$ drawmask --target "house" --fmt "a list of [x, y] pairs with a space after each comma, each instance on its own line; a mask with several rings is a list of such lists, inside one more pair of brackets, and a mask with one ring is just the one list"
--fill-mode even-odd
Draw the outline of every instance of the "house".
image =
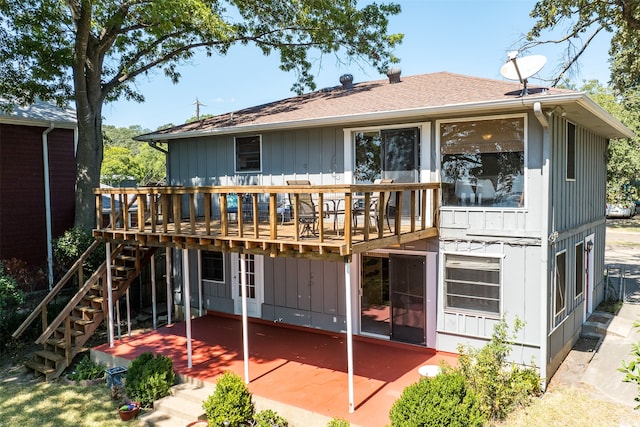
[[[517, 335], [511, 357], [516, 363], [535, 363], [544, 379], [553, 374], [578, 337], [585, 319], [604, 297], [604, 269], [606, 148], [610, 139], [630, 137], [633, 133], [582, 93], [564, 89], [529, 86], [525, 95], [520, 84], [444, 72], [353, 83], [350, 74], [341, 78], [342, 85], [139, 136], [139, 141], [167, 143], [167, 186], [129, 189], [96, 189], [97, 218], [102, 218], [102, 197], [137, 196], [137, 224], [117, 220], [120, 215], [128, 216], [127, 204], [111, 204], [111, 226], [96, 227], [93, 236], [106, 243], [109, 264], [121, 246], [156, 250], [163, 247], [167, 256], [167, 286], [186, 319], [188, 364], [191, 368], [190, 322], [192, 306], [218, 313], [253, 318], [277, 324], [346, 334], [349, 378], [353, 379], [353, 337], [360, 337], [453, 353], [462, 342], [482, 347], [502, 316], [511, 324], [517, 316], [526, 325]], [[58, 327], [73, 307], [65, 309], [48, 330]], [[354, 410], [353, 381], [349, 380], [349, 407]], [[113, 326], [112, 309], [105, 315]]]
[[75, 165], [76, 127], [75, 111], [61, 108], [49, 103], [39, 101], [29, 106], [15, 105], [11, 113], [0, 112], [0, 259], [15, 258], [26, 262], [32, 267], [49, 267], [50, 284], [52, 280], [51, 241], [73, 226], [75, 207]]

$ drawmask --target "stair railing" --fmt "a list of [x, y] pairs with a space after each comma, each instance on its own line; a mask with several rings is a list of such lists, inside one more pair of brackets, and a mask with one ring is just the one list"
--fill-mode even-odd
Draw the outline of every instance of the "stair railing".
[[31, 324], [39, 315], [41, 315], [43, 331], [47, 329], [47, 305], [56, 297], [59, 292], [67, 283], [71, 279], [77, 274], [81, 285], [83, 277], [82, 268], [84, 263], [89, 256], [100, 246], [101, 242], [96, 240], [86, 250], [54, 287], [51, 290], [12, 335], [14, 339], [18, 338]]

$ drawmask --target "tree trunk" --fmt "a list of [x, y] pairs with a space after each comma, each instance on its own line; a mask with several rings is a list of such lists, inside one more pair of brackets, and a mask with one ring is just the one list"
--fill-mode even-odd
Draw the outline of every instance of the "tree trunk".
[[77, 105], [78, 129], [78, 144], [76, 158], [76, 189], [75, 226], [90, 230], [96, 226], [96, 200], [93, 190], [100, 186], [100, 171], [103, 154], [101, 104], [89, 106], [79, 101]]

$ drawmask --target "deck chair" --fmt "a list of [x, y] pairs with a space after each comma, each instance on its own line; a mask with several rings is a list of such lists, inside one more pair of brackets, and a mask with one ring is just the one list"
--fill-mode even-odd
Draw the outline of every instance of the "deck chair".
[[[297, 228], [298, 236], [303, 237], [312, 237], [316, 235], [316, 226], [318, 219], [316, 208], [310, 193], [301, 193], [297, 195], [298, 197], [297, 204], [294, 208], [294, 212], [298, 212], [298, 223]], [[306, 180], [287, 180], [287, 185], [310, 185], [310, 181]], [[289, 199], [292, 204], [294, 204], [296, 200], [294, 194], [289, 194]]]
[[469, 204], [475, 204], [475, 192], [470, 182], [464, 181], [456, 180], [455, 185], [455, 193], [459, 200], [461, 206]]
[[476, 195], [478, 204], [482, 205], [484, 203], [482, 202], [492, 205], [496, 195], [495, 187], [490, 179], [477, 179]]
[[[391, 229], [389, 218], [389, 203], [392, 192], [384, 192], [382, 200], [379, 197], [378, 193], [372, 195], [369, 209], [367, 213], [366, 207], [359, 205], [360, 201], [357, 201], [354, 205], [353, 211], [354, 217], [354, 227], [357, 228], [357, 217], [361, 215], [365, 216], [378, 230], [378, 225], [381, 224], [379, 213], [380, 215], [379, 207], [381, 203], [384, 208], [384, 213], [389, 231], [393, 231]], [[378, 179], [374, 180], [374, 184], [378, 184], [393, 183], [393, 179], [385, 178], [387, 179]]]

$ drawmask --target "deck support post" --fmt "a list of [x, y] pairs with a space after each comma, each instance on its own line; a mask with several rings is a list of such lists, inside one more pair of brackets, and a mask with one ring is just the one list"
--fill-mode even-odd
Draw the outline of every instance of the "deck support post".
[[190, 289], [189, 260], [188, 249], [183, 249], [183, 287], [184, 285], [183, 302], [185, 311], [186, 329], [186, 335], [188, 359], [188, 368], [192, 368], [192, 357], [191, 328], [191, 312]]
[[108, 309], [107, 316], [108, 314], [108, 327], [109, 347], [112, 348], [114, 347], [114, 330], [113, 307], [112, 273], [111, 266], [112, 261], [111, 256], [111, 245], [108, 241], [105, 243], [106, 261], [106, 281]]
[[118, 340], [122, 340], [121, 327], [121, 317], [119, 299], [115, 301], [116, 314], [116, 318], [117, 334]]
[[248, 343], [248, 325], [247, 302], [247, 285], [246, 262], [246, 255], [243, 251], [240, 255], [240, 274], [241, 278], [240, 280], [242, 307], [242, 326], [243, 346], [244, 368], [244, 374], [245, 384], [249, 384], [249, 366]]
[[172, 324], [172, 319], [173, 301], [171, 281], [171, 250], [168, 246], [165, 250], [166, 282], [166, 294], [167, 320], [167, 324], [170, 325]]
[[348, 383], [349, 414], [354, 412], [354, 383], [353, 344], [353, 331], [352, 306], [351, 283], [351, 262], [345, 262], [345, 297], [346, 319], [347, 332], [346, 336], [347, 346]]
[[151, 255], [151, 272], [152, 294], [152, 315], [153, 329], [156, 330], [157, 328], [157, 303], [156, 280], [155, 259], [155, 255]]

